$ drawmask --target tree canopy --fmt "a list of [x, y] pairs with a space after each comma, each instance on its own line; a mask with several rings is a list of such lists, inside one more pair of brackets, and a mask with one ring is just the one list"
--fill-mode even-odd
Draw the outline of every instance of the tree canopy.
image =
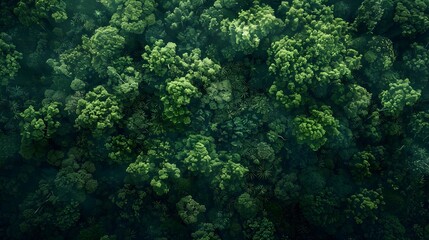
[[157, 240], [174, 239], [214, 240], [229, 239], [276, 240], [297, 239], [320, 239], [428, 240], [429, 233], [429, 0], [44, 0], [7, 0], [0, 3], [0, 239], [86, 240], [143, 239]]

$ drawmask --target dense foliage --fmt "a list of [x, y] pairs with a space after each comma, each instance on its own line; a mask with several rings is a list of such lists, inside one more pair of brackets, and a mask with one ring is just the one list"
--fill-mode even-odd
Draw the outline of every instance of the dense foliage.
[[429, 233], [429, 0], [73, 0], [7, 0], [0, 3], [0, 239], [148, 239], [152, 240], [175, 239], [217, 240], [222, 239], [325, 239], [428, 240]]

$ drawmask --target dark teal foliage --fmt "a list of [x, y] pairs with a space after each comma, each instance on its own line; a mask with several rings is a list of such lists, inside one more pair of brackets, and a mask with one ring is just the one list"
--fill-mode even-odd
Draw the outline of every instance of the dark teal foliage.
[[311, 239], [427, 240], [429, 235], [429, 43], [429, 0], [28, 0], [0, 0], [0, 239], [86, 239], [91, 240], [148, 239], [152, 240], [177, 239], [213, 240], [244, 239], [262, 240]]

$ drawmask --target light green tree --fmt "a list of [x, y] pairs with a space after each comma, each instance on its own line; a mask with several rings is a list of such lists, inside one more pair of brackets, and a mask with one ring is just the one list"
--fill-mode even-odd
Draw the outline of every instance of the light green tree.
[[311, 109], [309, 117], [303, 116], [299, 116], [293, 119], [293, 133], [296, 138], [298, 143], [307, 145], [314, 151], [318, 150], [321, 147], [328, 141], [328, 138], [337, 136], [339, 133], [339, 122], [333, 116], [332, 110], [327, 106], [323, 106], [319, 109]]
[[103, 132], [109, 129], [113, 128], [114, 124], [118, 122], [122, 118], [122, 114], [121, 109], [117, 100], [115, 96], [109, 93], [102, 85], [96, 87], [91, 91], [86, 94], [84, 98], [79, 99], [76, 111], [77, 117], [75, 120], [75, 126], [79, 129], [87, 129], [91, 131], [94, 136], [101, 136]]
[[386, 111], [389, 115], [397, 116], [402, 112], [405, 107], [414, 105], [419, 99], [421, 95], [421, 90], [414, 90], [410, 84], [409, 79], [405, 79], [399, 79], [395, 82], [389, 84], [389, 89], [385, 90], [380, 93], [380, 97], [383, 107], [382, 111]]

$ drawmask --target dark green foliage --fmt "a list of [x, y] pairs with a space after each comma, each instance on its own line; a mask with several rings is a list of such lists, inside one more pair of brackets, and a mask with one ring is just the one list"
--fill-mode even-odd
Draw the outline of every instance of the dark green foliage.
[[18, 17], [21, 22], [25, 25], [28, 26], [32, 24], [41, 24], [41, 19], [47, 19], [56, 22], [61, 22], [66, 21], [68, 17], [66, 11], [66, 2], [61, 0], [20, 0], [15, 7], [14, 12]]
[[313, 195], [304, 195], [301, 200], [301, 206], [303, 210], [304, 217], [310, 222], [316, 226], [322, 227], [330, 233], [334, 233], [339, 230], [337, 229], [341, 223], [341, 221], [344, 221], [344, 216], [340, 215], [342, 214], [340, 209], [342, 204], [341, 199], [332, 192], [332, 190], [325, 190]]
[[281, 180], [276, 184], [275, 189], [275, 196], [280, 199], [286, 202], [294, 201], [298, 198], [300, 191], [300, 187], [297, 183], [297, 178], [296, 173], [290, 173], [292, 174], [288, 174], [281, 178]]
[[429, 75], [429, 67], [428, 69], [429, 61], [429, 49], [425, 46], [421, 45], [417, 43], [413, 43], [409, 51], [405, 52], [403, 59], [405, 70], [407, 75], [409, 76], [413, 86], [420, 88], [425, 87], [428, 81]]
[[0, 239], [106, 239], [191, 239], [200, 240], [245, 239], [261, 240], [312, 239], [426, 240], [429, 235], [429, 109], [427, 105], [429, 98], [429, 0], [116, 0], [7, 0], [0, 3]]
[[214, 228], [213, 224], [207, 223], [203, 223], [198, 229], [198, 230], [193, 233], [192, 234], [192, 238], [196, 240], [218, 240], [222, 239], [215, 233], [215, 226]]
[[20, 145], [19, 135], [10, 135], [0, 134], [0, 166], [2, 166], [6, 163], [9, 158], [13, 156], [18, 152]]
[[253, 198], [247, 193], [242, 193], [238, 198], [235, 206], [240, 215], [244, 218], [247, 219], [255, 217], [258, 211], [258, 204], [257, 200]]
[[132, 140], [128, 139], [124, 136], [123, 135], [119, 135], [111, 138], [109, 140], [105, 145], [106, 148], [108, 152], [109, 162], [118, 164], [129, 163], [131, 159], [133, 144]]
[[22, 54], [16, 50], [15, 46], [12, 42], [11, 38], [7, 33], [0, 32], [0, 66], [2, 66], [0, 73], [0, 85], [4, 86], [8, 84], [10, 80], [13, 80], [20, 68], [19, 60], [23, 59], [22, 58]]
[[53, 69], [55, 73], [69, 77], [84, 80], [89, 77], [91, 69], [91, 57], [88, 51], [80, 45], [72, 49], [67, 50], [61, 53], [58, 60], [52, 59], [48, 59], [47, 62]]
[[361, 224], [367, 221], [374, 221], [378, 219], [377, 213], [383, 204], [384, 204], [383, 197], [380, 189], [375, 190], [369, 190], [365, 188], [358, 193], [351, 196], [347, 199], [348, 205], [349, 205], [347, 211], [349, 214], [349, 216], [353, 218], [357, 224]]
[[379, 21], [380, 21], [384, 14], [386, 6], [382, 3], [386, 2], [383, 0], [364, 0], [359, 7], [357, 16], [355, 19], [354, 23], [355, 27], [359, 28], [363, 28], [363, 30], [370, 32], [372, 32], [377, 25]]
[[422, 143], [426, 144], [426, 142], [429, 132], [429, 113], [426, 111], [420, 111], [422, 112], [417, 112], [412, 115], [412, 121], [410, 121], [409, 131], [413, 139]]
[[196, 223], [198, 219], [198, 215], [206, 211], [205, 205], [201, 205], [193, 199], [191, 195], [189, 195], [180, 199], [180, 200], [176, 205], [178, 212], [179, 216], [181, 217], [184, 223], [189, 224]]
[[248, 239], [257, 240], [269, 240], [274, 239], [274, 224], [271, 222], [266, 218], [256, 218], [249, 220], [246, 222], [246, 226], [248, 230], [246, 236]]
[[351, 171], [354, 177], [358, 180], [365, 180], [363, 179], [368, 178], [372, 175], [372, 171], [376, 170], [379, 166], [376, 166], [380, 164], [377, 164], [375, 156], [370, 152], [366, 151], [363, 151], [356, 154], [352, 157], [351, 167]]
[[208, 175], [212, 173], [214, 168], [220, 164], [216, 151], [213, 138], [199, 135], [190, 135], [186, 140], [182, 147], [183, 151], [177, 155], [179, 161], [183, 163], [189, 171], [193, 172], [197, 172], [204, 175]]
[[120, 51], [124, 48], [125, 38], [118, 34], [118, 29], [111, 26], [101, 27], [95, 30], [95, 32], [90, 38], [84, 37], [83, 40], [83, 48], [88, 50], [92, 57], [92, 65], [97, 72], [101, 75], [105, 75], [107, 68], [108, 64], [112, 61], [119, 56]]
[[122, 188], [118, 190], [116, 194], [111, 197], [111, 201], [121, 210], [120, 216], [124, 219], [130, 221], [135, 221], [139, 222], [142, 217], [142, 211], [146, 202], [145, 201], [147, 195], [144, 191], [126, 183]]
[[406, 36], [415, 35], [419, 33], [423, 33], [429, 29], [429, 15], [428, 17], [429, 9], [429, 1], [425, 0], [418, 0], [414, 1], [410, 0], [398, 0], [395, 11], [395, 15], [393, 19], [394, 21], [399, 23], [402, 31], [402, 35]]
[[180, 177], [180, 170], [175, 164], [168, 161], [172, 156], [173, 153], [171, 152], [172, 148], [168, 142], [155, 141], [153, 144], [153, 149], [148, 150], [147, 154], [141, 153], [139, 154], [135, 162], [130, 164], [125, 171], [130, 174], [132, 178], [132, 182], [139, 183], [149, 183], [152, 187], [156, 194], [161, 195], [168, 193], [170, 189], [169, 185], [175, 180]]
[[365, 79], [364, 86], [370, 86], [373, 93], [379, 91], [387, 86], [392, 80], [392, 74], [394, 77], [394, 73], [391, 72], [391, 69], [396, 59], [396, 55], [394, 49], [393, 42], [389, 38], [378, 36], [374, 36], [369, 39], [362, 37], [361, 39], [357, 39], [355, 43], [357, 48], [363, 52], [363, 56], [362, 60], [364, 68]]

